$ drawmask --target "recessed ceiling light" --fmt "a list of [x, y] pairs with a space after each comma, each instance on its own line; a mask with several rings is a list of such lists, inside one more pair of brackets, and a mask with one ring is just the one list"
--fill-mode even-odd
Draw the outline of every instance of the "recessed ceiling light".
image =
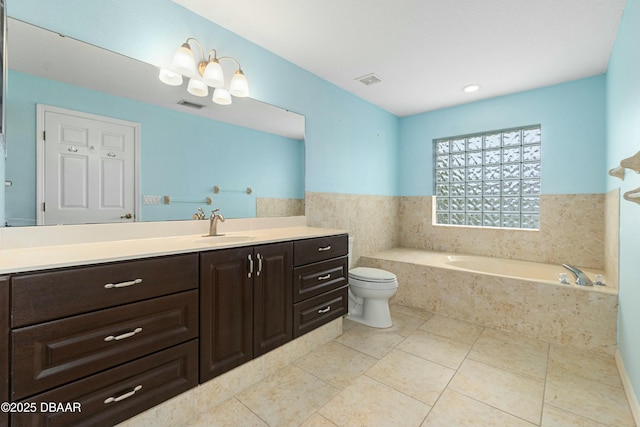
[[467, 93], [471, 93], [479, 90], [480, 89], [480, 85], [478, 84], [469, 84], [471, 85], [464, 86], [461, 90]]

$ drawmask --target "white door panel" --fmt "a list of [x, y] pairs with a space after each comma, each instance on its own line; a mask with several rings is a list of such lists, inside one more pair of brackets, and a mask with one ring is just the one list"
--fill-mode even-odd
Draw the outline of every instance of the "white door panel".
[[38, 207], [44, 209], [38, 216], [39, 224], [63, 224], [125, 222], [133, 221], [138, 211], [136, 192], [137, 184], [137, 161], [139, 125], [106, 117], [38, 105], [38, 127], [44, 131], [38, 149], [38, 156], [42, 157], [38, 162], [38, 200], [45, 202]]
[[59, 203], [58, 209], [88, 209], [88, 169], [89, 169], [87, 156], [79, 156], [65, 155], [64, 153], [59, 155], [57, 160], [53, 155], [52, 163], [59, 163], [58, 167], [59, 179], [47, 179], [46, 184], [47, 195], [45, 202], [52, 205]]

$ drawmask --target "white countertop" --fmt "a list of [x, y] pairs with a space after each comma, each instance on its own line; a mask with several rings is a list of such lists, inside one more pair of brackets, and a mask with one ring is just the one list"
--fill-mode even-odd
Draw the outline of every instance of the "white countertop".
[[243, 230], [227, 232], [221, 237], [205, 237], [201, 234], [195, 234], [102, 241], [0, 249], [0, 274], [4, 274], [100, 263], [183, 253], [196, 252], [234, 247], [249, 246], [268, 243], [334, 235], [347, 233], [343, 230], [318, 228], [303, 226]]

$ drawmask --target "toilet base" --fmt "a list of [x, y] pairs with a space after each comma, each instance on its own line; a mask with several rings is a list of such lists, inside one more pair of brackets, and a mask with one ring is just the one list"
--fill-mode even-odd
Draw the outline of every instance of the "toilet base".
[[351, 294], [349, 304], [349, 313], [346, 318], [353, 321], [364, 324], [371, 327], [380, 328], [388, 328], [392, 326], [391, 316], [387, 299], [377, 299], [365, 298], [361, 305], [355, 303], [353, 294]]

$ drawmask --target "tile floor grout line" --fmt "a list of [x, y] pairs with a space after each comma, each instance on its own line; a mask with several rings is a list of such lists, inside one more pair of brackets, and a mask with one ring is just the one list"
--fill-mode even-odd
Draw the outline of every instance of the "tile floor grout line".
[[[477, 347], [483, 336], [489, 331], [493, 331], [514, 337], [514, 339], [504, 341], [505, 345], [514, 342], [514, 351], [519, 353], [528, 354], [526, 345], [522, 345], [516, 338], [520, 336], [531, 338], [527, 335], [522, 335], [512, 331], [504, 331], [499, 329], [478, 325], [467, 321], [422, 310], [431, 315], [427, 320], [420, 317], [397, 313], [400, 316], [422, 321], [416, 328], [411, 329], [414, 325], [413, 320], [409, 321], [398, 322], [397, 329], [387, 332], [380, 330], [382, 334], [396, 335], [401, 340], [394, 345], [396, 338], [389, 340], [392, 345], [384, 354], [379, 357], [373, 356], [357, 348], [351, 346], [346, 343], [335, 341], [360, 324], [352, 325], [346, 329], [342, 329], [342, 334], [290, 362], [270, 375], [276, 375], [288, 367], [292, 366], [297, 368], [326, 385], [336, 390], [335, 394], [310, 413], [299, 424], [307, 423], [313, 416], [321, 417], [333, 425], [342, 426], [320, 413], [328, 405], [336, 403], [336, 399], [349, 387], [359, 379], [363, 377], [404, 396], [429, 408], [425, 416], [416, 426], [424, 425], [438, 403], [444, 404], [443, 396], [445, 392], [457, 395], [478, 403], [501, 413], [522, 421], [527, 424], [541, 426], [543, 421], [546, 408], [554, 408], [576, 417], [598, 423], [600, 422], [589, 417], [552, 404], [545, 401], [551, 391], [547, 389], [549, 381], [549, 372], [551, 367], [552, 353], [552, 342], [536, 339], [544, 344], [546, 351], [546, 365], [544, 371], [544, 378], [540, 380], [500, 366], [500, 361], [489, 358], [488, 362], [477, 360], [472, 356], [474, 350], [481, 351]], [[469, 396], [463, 392], [451, 389], [452, 382], [458, 375], [462, 366], [468, 361], [472, 361], [512, 375], [536, 382], [542, 385], [542, 397], [537, 424], [533, 421], [499, 408], [476, 397]], [[412, 391], [405, 392], [385, 383], [383, 379], [378, 379], [371, 376], [372, 368], [395, 351], [415, 357], [453, 371], [446, 383], [439, 391], [433, 403], [429, 404], [407, 393]], [[312, 351], [316, 351], [332, 343], [336, 344], [350, 351], [354, 351], [363, 356], [373, 359], [373, 364], [363, 371], [361, 369], [367, 365], [361, 366], [359, 370], [353, 371], [354, 377], [349, 376], [345, 386], [341, 388], [330, 383], [326, 380], [318, 376], [321, 372], [314, 373], [299, 365], [300, 361]], [[454, 368], [439, 363], [408, 351], [398, 348], [403, 343], [411, 337], [422, 332], [431, 334], [435, 337], [443, 338], [448, 341], [462, 343], [469, 346], [459, 364]], [[477, 326], [481, 326], [481, 330], [472, 342], [461, 341], [446, 335], [447, 331], [454, 332], [460, 330], [456, 324], [448, 325], [443, 329], [434, 329], [441, 333], [420, 329], [435, 316], [439, 316], [461, 322], [461, 326], [465, 323]], [[265, 424], [270, 425], [255, 412], [237, 397], [239, 392], [231, 397], [246, 408]], [[363, 328], [364, 334], [358, 337], [362, 331], [356, 330], [351, 335], [366, 343], [369, 337], [367, 330]], [[584, 377], [578, 373], [577, 375], [587, 381], [608, 386], [607, 383]], [[383, 350], [388, 347], [386, 343], [382, 346]], [[458, 335], [466, 338], [469, 334]], [[408, 334], [402, 336], [398, 331]], [[512, 367], [511, 363], [504, 366]], [[496, 388], [493, 384], [488, 385]], [[222, 403], [215, 406], [220, 407]], [[373, 334], [378, 333], [374, 330]], [[525, 362], [524, 358], [521, 362]]]
[[[513, 372], [476, 360], [472, 358], [469, 359], [469, 355], [479, 340], [482, 334], [488, 328], [484, 326], [471, 346], [465, 357], [460, 364], [455, 370], [455, 372], [447, 383], [438, 397], [432, 408], [433, 409], [444, 393], [447, 390], [452, 393], [458, 394], [481, 404], [485, 405], [510, 416], [523, 420], [524, 422], [531, 423], [530, 421], [519, 416], [511, 413], [495, 406], [487, 402], [481, 401], [474, 397], [458, 391], [448, 388], [461, 367], [467, 359], [472, 360], [475, 362], [484, 364], [511, 374], [513, 374]], [[528, 377], [522, 375], [518, 375], [527, 379]], [[535, 425], [540, 426], [540, 422]]]
[[542, 406], [540, 415], [539, 424], [537, 425], [542, 425], [542, 421], [544, 416], [544, 411], [546, 406], [547, 386], [549, 373], [549, 369], [551, 360], [551, 344], [547, 342], [547, 354], [545, 370], [544, 386], [543, 390], [542, 401]]

